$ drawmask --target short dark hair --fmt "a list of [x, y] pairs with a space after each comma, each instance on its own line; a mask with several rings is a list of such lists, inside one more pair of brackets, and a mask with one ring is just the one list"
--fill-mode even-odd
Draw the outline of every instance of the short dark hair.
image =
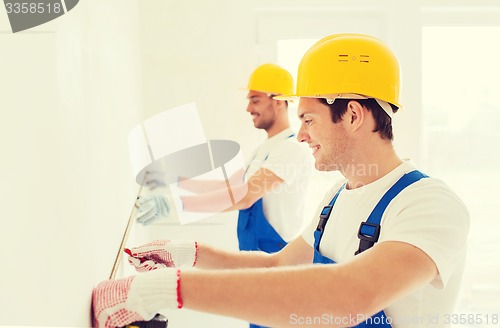
[[[281, 95], [279, 94], [267, 94], [269, 98], [270, 98], [274, 100], [274, 97]], [[285, 105], [287, 109], [289, 104], [287, 100], [281, 100], [285, 102]]]
[[[372, 113], [376, 124], [373, 132], [378, 132], [383, 139], [393, 140], [392, 120], [374, 98], [364, 99], [349, 99], [337, 98], [332, 104], [328, 104], [326, 99], [319, 98], [320, 102], [328, 106], [331, 114], [331, 118], [334, 123], [337, 123], [342, 120], [342, 116], [346, 113], [348, 103], [353, 100], [358, 102]], [[398, 108], [390, 103], [393, 113], [397, 112]]]

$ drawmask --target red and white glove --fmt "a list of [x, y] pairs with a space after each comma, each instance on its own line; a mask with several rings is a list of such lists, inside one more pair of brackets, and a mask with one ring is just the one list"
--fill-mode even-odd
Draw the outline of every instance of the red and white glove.
[[130, 249], [125, 249], [125, 251], [129, 256], [128, 261], [139, 272], [149, 271], [167, 267], [176, 267], [189, 266], [193, 267], [196, 265], [198, 246], [197, 242], [193, 241], [177, 240], [157, 240], [150, 243]]
[[92, 295], [93, 327], [100, 328], [108, 328], [123, 327], [133, 322], [150, 320], [158, 313], [163, 314], [169, 309], [178, 308], [182, 308], [182, 300], [180, 294], [180, 270], [160, 270], [152, 272], [147, 272], [139, 275], [117, 280], [109, 280], [101, 282], [93, 291]]

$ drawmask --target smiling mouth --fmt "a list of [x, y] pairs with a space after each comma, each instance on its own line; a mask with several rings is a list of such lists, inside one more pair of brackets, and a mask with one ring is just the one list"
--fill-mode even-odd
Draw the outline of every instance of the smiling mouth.
[[311, 150], [312, 150], [312, 154], [315, 155], [319, 149], [321, 147], [318, 145], [314, 146], [310, 146]]

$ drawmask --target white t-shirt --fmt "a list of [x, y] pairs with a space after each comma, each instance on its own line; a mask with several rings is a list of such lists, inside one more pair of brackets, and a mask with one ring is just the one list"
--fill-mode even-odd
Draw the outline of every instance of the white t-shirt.
[[[453, 191], [442, 181], [432, 178], [424, 178], [407, 187], [391, 201], [382, 217], [379, 243], [385, 241], [399, 241], [411, 244], [423, 250], [435, 263], [439, 271], [439, 276], [429, 284], [389, 306], [384, 313], [393, 320], [392, 327], [431, 327], [435, 328], [451, 326], [445, 324], [448, 315], [452, 315], [459, 290], [466, 257], [466, 241], [469, 228], [469, 215], [465, 206]], [[320, 243], [320, 253], [339, 263], [352, 259], [359, 245], [357, 234], [361, 222], [365, 221], [384, 193], [403, 175], [416, 169], [412, 163], [405, 162], [377, 181], [353, 190], [343, 190], [336, 201]], [[313, 233], [318, 223], [321, 209], [329, 203], [342, 184], [341, 182], [331, 190], [319, 206], [315, 217], [301, 236], [313, 247], [314, 243]]]
[[307, 145], [299, 143], [296, 139], [295, 135], [290, 137], [294, 132], [290, 129], [286, 129], [268, 139], [255, 151], [246, 173], [247, 181], [259, 168], [264, 168], [271, 171], [284, 181], [276, 189], [271, 192], [266, 193], [263, 197], [263, 210], [266, 217], [271, 225], [281, 237], [287, 242], [296, 238], [300, 234], [307, 222], [304, 215], [304, 200], [309, 178], [312, 168], [312, 157]]

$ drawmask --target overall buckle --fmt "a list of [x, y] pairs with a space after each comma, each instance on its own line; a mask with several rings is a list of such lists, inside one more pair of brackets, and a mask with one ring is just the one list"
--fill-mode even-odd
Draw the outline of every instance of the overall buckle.
[[378, 241], [380, 234], [380, 230], [381, 226], [379, 224], [375, 224], [367, 222], [362, 222], [358, 231], [358, 237], [360, 240], [359, 249], [355, 252], [355, 256], [356, 255], [370, 248]]
[[322, 210], [320, 214], [320, 219], [317, 226], [316, 230], [321, 231], [323, 231], [325, 227], [331, 213], [333, 206], [331, 205], [326, 205]]

